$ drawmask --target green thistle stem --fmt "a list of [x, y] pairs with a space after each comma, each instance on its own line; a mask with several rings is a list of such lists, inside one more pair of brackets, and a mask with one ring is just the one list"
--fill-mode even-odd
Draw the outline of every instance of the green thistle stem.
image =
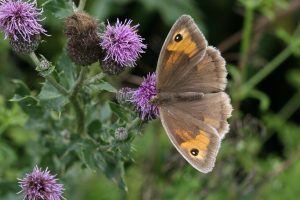
[[246, 80], [247, 78], [247, 65], [250, 47], [251, 39], [252, 28], [253, 22], [253, 14], [254, 8], [251, 6], [246, 6], [246, 11], [244, 21], [242, 42], [241, 45], [241, 57], [239, 65], [241, 70], [242, 76], [242, 80]]
[[285, 61], [292, 53], [291, 49], [289, 46], [286, 48], [280, 53], [270, 62], [264, 67], [254, 76], [245, 83], [242, 90], [245, 94], [246, 93], [253, 88], [259, 83], [273, 71]]
[[78, 8], [78, 10], [84, 10], [85, 4], [86, 4], [86, 0], [80, 0]]
[[85, 116], [84, 109], [78, 98], [78, 94], [81, 88], [84, 81], [85, 73], [86, 75], [88, 68], [86, 67], [82, 67], [81, 65], [81, 69], [77, 79], [74, 85], [70, 91], [69, 94], [69, 98], [72, 104], [73, 104], [74, 110], [76, 113], [77, 128], [77, 132], [83, 137], [86, 135], [85, 128]]
[[300, 100], [299, 102], [300, 96], [300, 91], [299, 89], [293, 97], [292, 95], [292, 97], [282, 108], [279, 112], [279, 116], [285, 120], [288, 120], [294, 113], [296, 111], [300, 108]]
[[105, 76], [105, 74], [104, 73], [101, 73], [97, 74], [84, 82], [85, 85], [88, 85], [93, 84], [102, 80]]
[[132, 122], [128, 124], [126, 128], [129, 130], [130, 129], [136, 126], [140, 123], [140, 119], [138, 118], [134, 119], [133, 121], [130, 121]]
[[[290, 43], [287, 47], [272, 60], [250, 79], [246, 82], [242, 88], [243, 95], [244, 94], [246, 94], [259, 83], [273, 71], [283, 63], [288, 57], [292, 55], [293, 51], [294, 45], [297, 45], [294, 43]], [[295, 31], [294, 32], [293, 37], [298, 37], [300, 30], [300, 22], [297, 26]]]
[[70, 92], [70, 96], [71, 98], [75, 96], [77, 96], [77, 95], [79, 91], [82, 86], [84, 79], [86, 72], [87, 74], [88, 67], [84, 67], [80, 66], [81, 70], [80, 71], [77, 79], [74, 85], [71, 89]]
[[74, 108], [74, 110], [76, 114], [77, 128], [77, 132], [83, 137], [85, 137], [85, 122], [84, 124], [85, 118], [84, 109], [82, 107], [80, 102], [77, 97], [73, 97], [75, 98], [70, 98], [70, 102], [71, 102]]

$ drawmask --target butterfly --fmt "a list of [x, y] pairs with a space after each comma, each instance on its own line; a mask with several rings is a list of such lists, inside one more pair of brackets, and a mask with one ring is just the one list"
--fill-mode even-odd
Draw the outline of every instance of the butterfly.
[[174, 24], [169, 33], [164, 43], [159, 56], [156, 72], [157, 77], [156, 81], [157, 95], [153, 101], [159, 107], [160, 118], [170, 140], [179, 152], [193, 167], [201, 172], [206, 173], [212, 171], [220, 145], [222, 139], [229, 130], [229, 125], [227, 121], [231, 114], [232, 110], [229, 96], [224, 92], [227, 82], [227, 72], [224, 59], [216, 48], [207, 45], [207, 41], [192, 18], [187, 15], [182, 15]]

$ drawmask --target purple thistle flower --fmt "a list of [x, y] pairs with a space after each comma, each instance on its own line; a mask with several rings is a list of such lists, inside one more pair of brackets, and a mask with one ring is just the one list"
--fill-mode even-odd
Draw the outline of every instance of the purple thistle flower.
[[63, 189], [64, 191], [62, 184], [58, 184], [56, 178], [55, 180], [55, 175], [51, 175], [48, 169], [47, 168], [44, 172], [36, 166], [35, 166], [32, 173], [28, 174], [22, 179], [18, 179], [19, 181], [20, 187], [23, 189], [18, 193], [24, 193], [24, 200], [56, 200], [65, 199], [62, 197]]
[[42, 15], [43, 10], [36, 7], [37, 5], [36, 0], [24, 2], [20, 0], [0, 0], [0, 28], [5, 34], [5, 39], [10, 36], [11, 40], [17, 41], [18, 39], [22, 39], [29, 42], [37, 35], [44, 34], [46, 33], [46, 30], [41, 26], [39, 17]]
[[155, 73], [151, 73], [153, 74], [148, 74], [138, 89], [134, 91], [132, 98], [132, 101], [135, 106], [140, 113], [141, 119], [150, 119], [155, 118], [159, 115], [159, 111], [157, 105], [152, 104], [151, 105], [150, 100], [157, 95], [156, 86], [156, 77]]
[[120, 68], [128, 67], [132, 67], [136, 64], [136, 60], [139, 58], [141, 53], [144, 53], [144, 49], [146, 49], [146, 45], [142, 43], [144, 39], [139, 35], [138, 36], [137, 31], [138, 25], [131, 26], [132, 20], [127, 20], [123, 23], [118, 20], [114, 26], [108, 24], [105, 31], [101, 35], [101, 39], [100, 44], [106, 53], [105, 57], [103, 61], [112, 61], [119, 65]]

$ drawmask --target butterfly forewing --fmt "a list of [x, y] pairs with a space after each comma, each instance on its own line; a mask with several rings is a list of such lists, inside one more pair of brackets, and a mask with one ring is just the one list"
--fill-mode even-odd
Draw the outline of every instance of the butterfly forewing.
[[210, 46], [206, 49], [206, 53], [203, 59], [202, 59], [190, 69], [190, 71], [183, 76], [173, 87], [174, 87], [172, 92], [195, 92], [210, 93], [224, 91], [227, 81], [226, 77], [227, 75], [227, 71], [225, 67], [225, 62], [224, 58], [220, 54], [220, 52], [215, 48]]
[[195, 23], [191, 17], [186, 15], [183, 15], [176, 21], [169, 33], [165, 41], [160, 54], [157, 66], [157, 87], [158, 91], [162, 91], [167, 92], [173, 89], [175, 84], [179, 82], [180, 78], [190, 71], [190, 69], [198, 63], [204, 57], [207, 46], [207, 42]]
[[217, 134], [216, 130], [192, 117], [184, 113], [179, 110], [169, 107], [161, 107], [160, 110], [160, 114], [163, 125], [170, 139], [176, 148], [180, 153], [193, 167], [202, 172], [205, 173], [209, 172], [213, 169], [216, 157], [220, 144], [220, 140], [221, 140]]

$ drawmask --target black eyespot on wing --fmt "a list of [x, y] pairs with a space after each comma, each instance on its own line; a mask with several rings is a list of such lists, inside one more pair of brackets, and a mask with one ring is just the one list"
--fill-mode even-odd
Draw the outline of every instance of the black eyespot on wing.
[[193, 156], [197, 156], [199, 154], [199, 150], [194, 148], [190, 150], [190, 152]]
[[182, 40], [183, 38], [183, 36], [182, 35], [178, 33], [175, 37], [174, 39], [176, 43], [177, 42], [178, 42]]

